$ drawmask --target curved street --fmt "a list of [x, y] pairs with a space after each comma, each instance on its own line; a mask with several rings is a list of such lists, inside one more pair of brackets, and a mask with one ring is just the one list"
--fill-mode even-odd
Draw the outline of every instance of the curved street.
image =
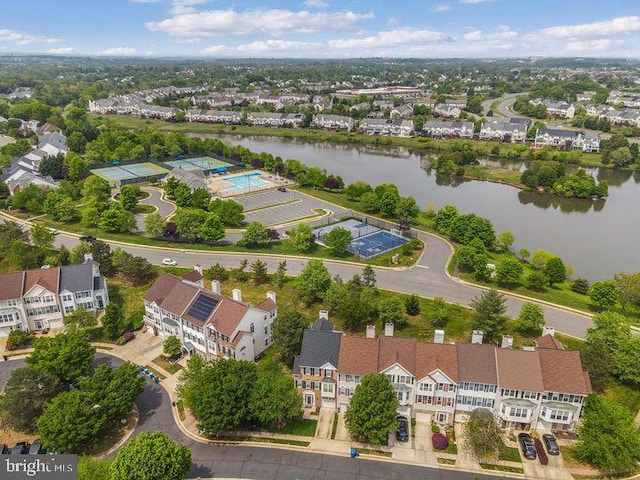
[[[139, 421], [133, 433], [164, 431], [176, 441], [188, 445], [192, 454], [192, 466], [188, 476], [192, 478], [240, 478], [268, 480], [292, 480], [331, 479], [337, 480], [396, 479], [470, 480], [474, 479], [491, 480], [499, 477], [463, 472], [451, 469], [438, 469], [372, 459], [352, 459], [347, 456], [332, 455], [308, 452], [294, 447], [279, 448], [270, 446], [263, 447], [211, 444], [197, 442], [185, 436], [175, 424], [169, 395], [160, 385], [147, 381], [146, 388], [136, 401], [139, 411]], [[0, 363], [0, 391], [3, 391], [9, 371], [24, 365], [24, 360], [11, 360]], [[93, 364], [104, 363], [116, 366], [122, 363], [121, 359], [99, 351]]]

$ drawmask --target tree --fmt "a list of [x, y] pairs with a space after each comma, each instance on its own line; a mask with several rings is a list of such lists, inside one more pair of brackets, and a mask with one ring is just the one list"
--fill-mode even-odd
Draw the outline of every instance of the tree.
[[601, 310], [608, 310], [613, 309], [618, 301], [618, 290], [615, 281], [611, 280], [605, 280], [603, 281], [598, 281], [594, 283], [589, 290], [588, 294], [591, 302]]
[[557, 283], [561, 283], [564, 282], [566, 273], [566, 268], [562, 260], [558, 257], [553, 257], [546, 262], [544, 266], [543, 271], [548, 277], [549, 285], [552, 286]]
[[607, 473], [631, 473], [637, 471], [640, 460], [640, 432], [635, 424], [633, 416], [625, 407], [602, 395], [590, 395], [585, 402], [584, 418], [579, 429], [579, 439], [574, 450], [577, 457], [590, 463]]
[[65, 326], [74, 328], [85, 329], [88, 327], [96, 326], [97, 322], [97, 317], [95, 312], [91, 310], [88, 310], [82, 307], [78, 307], [78, 308], [63, 318], [63, 322]]
[[110, 468], [110, 480], [180, 480], [184, 479], [191, 466], [191, 450], [185, 445], [174, 443], [169, 436], [162, 432], [142, 432], [120, 449]]
[[585, 295], [588, 293], [590, 286], [589, 282], [587, 279], [581, 278], [576, 278], [571, 284], [571, 290], [575, 292], [580, 294]]
[[276, 282], [279, 288], [281, 288], [284, 284], [286, 278], [287, 266], [286, 260], [284, 260], [279, 262], [275, 275]]
[[11, 206], [15, 209], [23, 209], [32, 212], [41, 212], [43, 209], [43, 205], [45, 194], [45, 190], [40, 188], [36, 184], [31, 184], [22, 188], [15, 192], [11, 199]]
[[211, 213], [207, 215], [205, 222], [202, 225], [200, 229], [200, 235], [203, 239], [214, 242], [221, 240], [225, 237], [225, 230], [224, 225], [220, 218], [217, 214]]
[[245, 217], [243, 212], [244, 208], [241, 204], [233, 200], [225, 200], [217, 198], [210, 202], [208, 208], [209, 212], [217, 214], [224, 224], [226, 226], [238, 226], [241, 224]]
[[39, 224], [34, 224], [31, 230], [31, 239], [34, 246], [40, 250], [47, 250], [52, 248], [54, 239], [54, 235], [48, 228], [43, 225]]
[[448, 309], [446, 301], [441, 297], [436, 297], [432, 300], [431, 307], [430, 316], [430, 320], [431, 324], [435, 327], [443, 327], [447, 325], [448, 319]]
[[363, 270], [361, 277], [361, 282], [363, 286], [374, 288], [376, 287], [376, 275], [374, 270], [371, 265], [366, 265]]
[[212, 279], [210, 280], [226, 281], [229, 276], [227, 269], [219, 263], [217, 263], [209, 268], [210, 269], [205, 270], [204, 274], [205, 278]]
[[556, 257], [550, 253], [543, 250], [538, 250], [533, 253], [531, 262], [534, 267], [538, 269], [542, 270], [546, 264], [550, 259]]
[[259, 259], [257, 259], [250, 265], [250, 269], [252, 273], [253, 279], [255, 285], [261, 285], [267, 281], [267, 263]]
[[459, 213], [456, 207], [452, 205], [446, 205], [438, 211], [435, 217], [435, 227], [438, 232], [446, 234], [449, 234], [451, 228], [454, 222], [459, 215]]
[[395, 216], [401, 220], [406, 221], [411, 221], [416, 219], [420, 213], [420, 209], [417, 205], [415, 199], [412, 197], [401, 197], [397, 202], [395, 209]]
[[65, 334], [61, 333], [53, 337], [42, 337], [35, 342], [32, 354], [25, 360], [27, 364], [37, 370], [49, 372], [56, 378], [63, 382], [70, 382], [89, 371], [89, 367], [95, 356], [95, 350], [90, 344], [82, 332], [72, 331]]
[[420, 304], [419, 299], [416, 295], [412, 295], [407, 297], [405, 301], [405, 310], [408, 315], [414, 316], [420, 314]]
[[204, 188], [195, 188], [191, 194], [190, 202], [190, 206], [193, 208], [205, 209], [208, 207], [211, 197], [208, 191]]
[[30, 366], [12, 370], [4, 388], [4, 393], [0, 398], [0, 420], [2, 424], [10, 428], [28, 433], [34, 432], [36, 428], [36, 420], [42, 413], [46, 405], [65, 388], [54, 375], [46, 371], [36, 369]]
[[514, 234], [513, 233], [509, 231], [505, 231], [498, 236], [497, 240], [499, 245], [506, 250], [509, 250], [510, 248], [513, 244], [515, 240]]
[[[109, 244], [101, 240], [95, 240], [93, 243], [89, 244], [89, 251], [93, 258], [93, 260], [100, 264], [100, 269], [103, 274], [107, 276], [110, 276], [115, 273], [115, 269], [113, 265], [113, 256]], [[84, 256], [80, 261], [80, 262], [84, 261]], [[88, 242], [80, 242], [84, 244]]]
[[129, 211], [133, 211], [138, 204], [138, 195], [141, 189], [137, 186], [131, 185], [123, 185], [120, 189], [120, 202], [123, 208]]
[[305, 317], [302, 313], [296, 310], [284, 310], [279, 312], [278, 316], [274, 322], [272, 328], [273, 340], [278, 349], [280, 358], [286, 363], [290, 365], [293, 361], [293, 357], [300, 352], [304, 330], [309, 326], [309, 319]]
[[[396, 215], [396, 209], [399, 204], [401, 198], [398, 193], [397, 186], [395, 190], [391, 189], [386, 190], [382, 191], [380, 195], [376, 194], [377, 200], [376, 204], [377, 208], [380, 212], [390, 216]], [[410, 204], [409, 207], [410, 211], [401, 213], [412, 213]], [[375, 188], [377, 190], [380, 186]]]
[[627, 306], [637, 304], [640, 302], [640, 273], [630, 274], [622, 273], [614, 274], [614, 281], [616, 285], [618, 293], [618, 299], [622, 307], [622, 311], [624, 312]]
[[313, 246], [314, 238], [313, 230], [309, 225], [304, 223], [300, 223], [295, 227], [289, 230], [287, 233], [288, 236], [293, 245], [294, 249], [299, 252], [307, 252]]
[[173, 222], [175, 222], [177, 229], [181, 236], [189, 239], [193, 239], [200, 233], [203, 226], [208, 218], [208, 214], [201, 209], [189, 208], [178, 208], [175, 214], [172, 218]]
[[163, 352], [165, 356], [172, 357], [176, 357], [180, 354], [182, 349], [180, 340], [174, 335], [170, 335], [165, 339], [163, 347]]
[[273, 363], [259, 371], [257, 379], [253, 387], [249, 401], [249, 407], [252, 417], [264, 425], [282, 428], [290, 420], [302, 416], [301, 399], [290, 377], [282, 373], [278, 364]]
[[247, 226], [242, 236], [237, 243], [238, 245], [251, 248], [256, 247], [268, 240], [268, 234], [267, 230], [263, 224], [257, 221], [253, 221]]
[[548, 277], [541, 271], [532, 271], [527, 277], [527, 281], [528, 285], [532, 290], [541, 291], [545, 290], [549, 283]]
[[88, 456], [81, 456], [79, 459], [77, 469], [78, 480], [111, 480], [110, 471], [110, 467], [113, 460], [109, 459], [98, 459]]
[[103, 328], [103, 332], [108, 339], [115, 340], [122, 334], [122, 323], [123, 317], [122, 308], [118, 303], [110, 302], [105, 308], [105, 312], [101, 320]]
[[361, 195], [360, 204], [362, 208], [365, 212], [374, 212], [378, 211], [378, 200], [374, 192], [367, 192]]
[[345, 416], [346, 427], [353, 439], [357, 441], [383, 445], [387, 443], [388, 435], [396, 421], [396, 411], [398, 403], [389, 379], [384, 374], [371, 374], [365, 376], [356, 388]]
[[350, 230], [339, 227], [333, 229], [323, 236], [322, 240], [330, 250], [334, 256], [344, 255], [352, 239], [351, 232]]
[[474, 315], [473, 328], [484, 332], [484, 337], [487, 343], [495, 343], [503, 333], [506, 327], [506, 319], [504, 316], [507, 308], [505, 304], [506, 298], [495, 289], [491, 289], [482, 292], [479, 296], [475, 296], [470, 304], [475, 310]]
[[106, 232], [115, 233], [125, 233], [135, 228], [136, 224], [135, 218], [131, 212], [124, 209], [124, 208], [119, 202], [115, 202], [106, 210], [102, 212], [100, 219], [98, 222], [98, 227]]
[[509, 287], [516, 285], [518, 283], [523, 272], [523, 267], [520, 261], [512, 257], [507, 257], [504, 261], [500, 263], [496, 269], [496, 279], [499, 285]]
[[328, 289], [331, 284], [331, 276], [321, 260], [313, 259], [308, 261], [307, 265], [303, 268], [296, 282], [297, 289], [304, 302], [309, 305], [322, 299], [323, 293]]
[[522, 261], [526, 263], [527, 263], [530, 256], [530, 251], [525, 248], [523, 248], [519, 250], [519, 255]]
[[249, 401], [253, 387], [257, 377], [257, 370], [255, 364], [244, 361], [227, 360], [223, 361], [206, 361], [197, 356], [189, 358], [187, 367], [181, 376], [177, 390], [178, 395], [191, 410], [197, 420], [199, 429], [205, 436], [216, 436], [219, 432], [232, 430], [250, 419]]
[[345, 189], [344, 193], [349, 200], [360, 200], [362, 196], [366, 193], [372, 193], [373, 191], [370, 185], [369, 185], [364, 182], [359, 181], [348, 185]]
[[153, 237], [159, 237], [163, 232], [166, 226], [166, 222], [165, 221], [160, 214], [156, 212], [147, 215], [144, 220], [145, 232], [148, 236]]
[[518, 319], [519, 321], [518, 330], [524, 335], [530, 337], [536, 337], [541, 335], [544, 324], [544, 311], [541, 305], [535, 303], [527, 302], [522, 305]]
[[378, 319], [381, 323], [383, 325], [387, 323], [391, 323], [398, 327], [406, 325], [406, 320], [404, 316], [405, 310], [405, 306], [402, 300], [396, 296], [381, 298], [377, 305], [378, 313]]
[[499, 430], [493, 415], [490, 410], [483, 408], [478, 408], [471, 412], [469, 420], [464, 426], [466, 441], [473, 455], [479, 460], [495, 455], [502, 444], [502, 440], [500, 437]]
[[69, 222], [77, 219], [79, 215], [76, 205], [77, 201], [70, 197], [68, 193], [60, 189], [49, 192], [46, 196], [43, 203], [43, 211], [52, 217], [53, 219], [58, 221]]

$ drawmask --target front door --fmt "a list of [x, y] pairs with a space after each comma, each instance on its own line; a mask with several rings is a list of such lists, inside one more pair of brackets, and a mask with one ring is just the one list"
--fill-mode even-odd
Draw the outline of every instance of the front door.
[[43, 327], [42, 322], [40, 321], [35, 321], [35, 329], [37, 330], [41, 330]]
[[304, 393], [304, 406], [308, 408], [313, 407], [315, 403], [315, 395], [312, 393]]

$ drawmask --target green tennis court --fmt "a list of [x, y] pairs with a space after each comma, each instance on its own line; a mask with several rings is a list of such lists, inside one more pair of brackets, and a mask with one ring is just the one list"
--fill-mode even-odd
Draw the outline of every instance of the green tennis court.
[[222, 167], [225, 168], [232, 167], [232, 164], [207, 156], [203, 156], [201, 157], [196, 157], [185, 159], [181, 159], [165, 162], [166, 164], [175, 168], [180, 168], [187, 171], [197, 170], [208, 171], [215, 170]]
[[92, 169], [91, 172], [95, 175], [104, 179], [112, 185], [117, 185], [129, 183], [137, 183], [146, 181], [151, 177], [162, 177], [168, 174], [168, 170], [161, 167], [150, 162], [143, 162], [134, 164], [122, 165], [114, 165], [106, 167]]

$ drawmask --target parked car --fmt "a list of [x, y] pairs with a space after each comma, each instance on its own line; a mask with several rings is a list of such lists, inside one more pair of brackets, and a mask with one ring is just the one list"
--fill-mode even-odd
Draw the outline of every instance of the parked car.
[[135, 338], [135, 334], [129, 330], [122, 335], [122, 337], [125, 343], [126, 343], [134, 339]]
[[551, 434], [544, 434], [542, 438], [547, 450], [550, 455], [559, 455], [560, 451], [555, 436]]
[[534, 443], [530, 435], [526, 433], [520, 433], [518, 436], [518, 441], [521, 447], [523, 454], [526, 459], [535, 460], [537, 457], [536, 449], [535, 448]]
[[38, 454], [45, 453], [43, 445], [41, 440], [40, 439], [36, 439], [31, 445], [28, 452], [30, 454]]
[[53, 234], [53, 235], [57, 235], [59, 232], [60, 231], [54, 228], [48, 228], [49, 232]]
[[28, 454], [30, 445], [26, 442], [19, 442], [12, 448], [10, 453], [13, 455], [20, 454]]
[[168, 258], [163, 258], [161, 264], [167, 266], [176, 266], [177, 264], [177, 263], [174, 259]]
[[283, 192], [287, 192], [287, 191], [286, 187], [282, 186], [281, 186], [277, 188], [278, 191]]
[[96, 240], [97, 239], [93, 236], [89, 235], [79, 236], [80, 241], [84, 241], [90, 243], [94, 243]]
[[409, 440], [408, 423], [407, 417], [399, 416], [396, 419], [398, 425], [396, 435], [397, 440], [402, 442], [406, 442]]

